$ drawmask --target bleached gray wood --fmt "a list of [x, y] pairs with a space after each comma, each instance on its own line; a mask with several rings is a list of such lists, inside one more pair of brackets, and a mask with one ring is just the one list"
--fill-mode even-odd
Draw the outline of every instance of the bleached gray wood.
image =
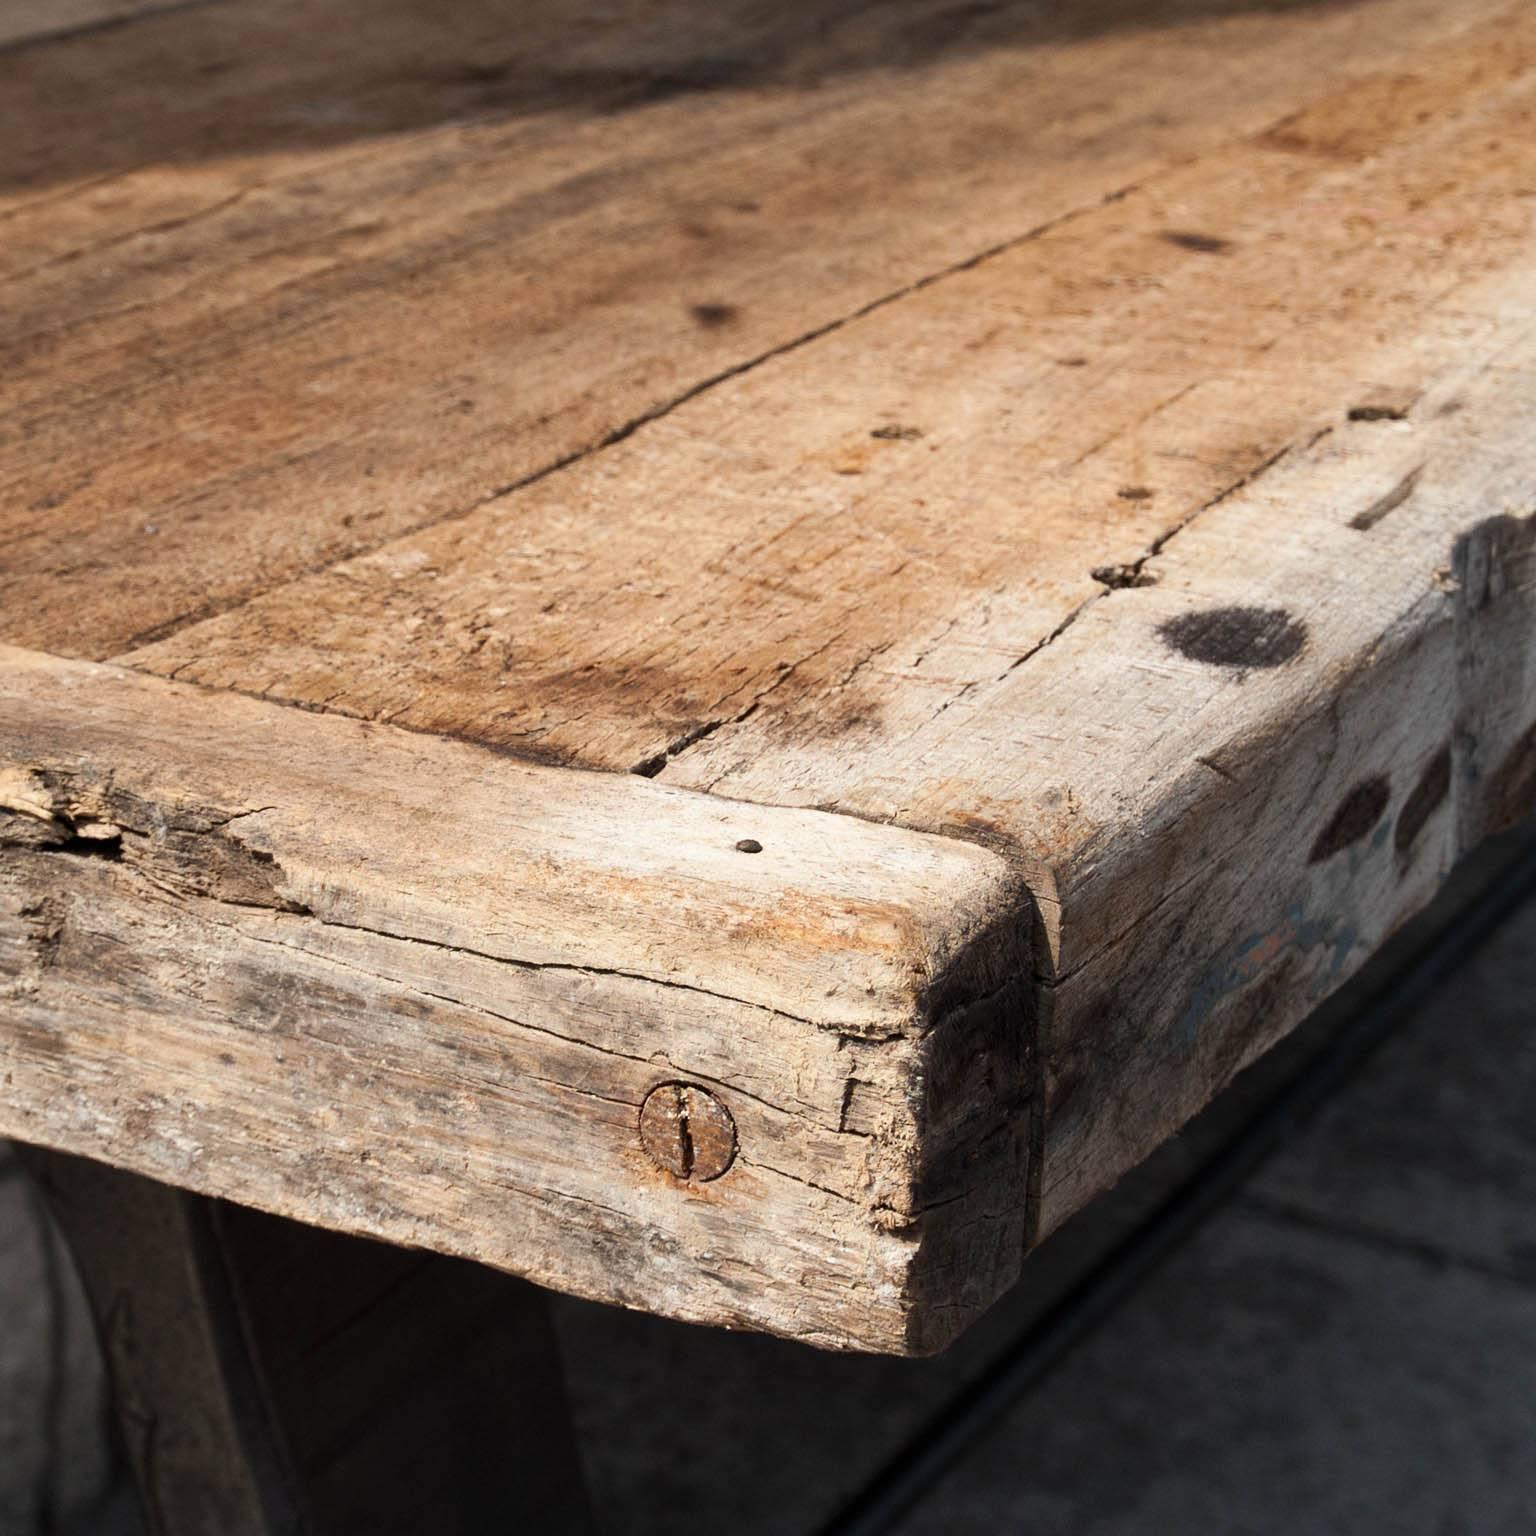
[[[1026, 895], [1005, 861], [986, 850], [825, 814], [739, 805], [630, 778], [544, 768], [451, 742], [10, 649], [0, 650], [0, 1132], [312, 1222], [468, 1256], [586, 1295], [709, 1322], [774, 1329], [825, 1344], [887, 1349], [936, 1348], [1011, 1279], [1022, 1254], [1027, 934], [1014, 920]], [[639, 1108], [651, 1089], [676, 1080], [706, 1087], [734, 1118], [738, 1150], [727, 1172], [708, 1182], [678, 1179], [650, 1161], [639, 1138]]]

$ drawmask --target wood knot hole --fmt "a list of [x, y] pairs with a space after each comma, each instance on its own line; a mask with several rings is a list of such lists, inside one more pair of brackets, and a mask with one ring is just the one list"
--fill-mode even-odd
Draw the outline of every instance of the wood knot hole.
[[647, 1096], [640, 1111], [639, 1130], [643, 1148], [658, 1167], [680, 1180], [706, 1183], [723, 1175], [733, 1162], [738, 1147], [734, 1119], [717, 1097], [700, 1086], [672, 1081], [655, 1087]]

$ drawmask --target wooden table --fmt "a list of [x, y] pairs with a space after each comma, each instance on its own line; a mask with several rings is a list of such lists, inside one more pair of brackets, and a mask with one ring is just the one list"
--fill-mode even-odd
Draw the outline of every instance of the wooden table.
[[0, 807], [0, 1133], [312, 1225], [473, 1260], [583, 1296], [842, 1349], [938, 1351], [1017, 1278], [1026, 1252], [1173, 1132], [1425, 903], [1460, 852], [1536, 802], [1536, 10], [1504, 0], [1082, 0], [1082, 4], [414, 3], [410, 0], [13, 0], [0, 17]]

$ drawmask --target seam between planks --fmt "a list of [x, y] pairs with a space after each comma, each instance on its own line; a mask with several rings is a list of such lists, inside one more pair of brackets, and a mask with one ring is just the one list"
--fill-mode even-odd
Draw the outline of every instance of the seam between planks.
[[[1105, 584], [1071, 609], [1050, 632], [1013, 660], [992, 678], [969, 680], [942, 702], [931, 718], [936, 718], [980, 689], [997, 685], [1063, 636], [1079, 618], [1123, 584], [1132, 586], [1148, 562], [1161, 554], [1171, 541], [1207, 512], [1213, 510], [1250, 487], [1293, 454], [1307, 452], [1332, 432], [1332, 426], [1325, 426], [1286, 443], [1155, 536], [1138, 556], [1123, 567], [1133, 579], [1127, 583]], [[630, 770], [650, 778], [662, 776], [667, 765], [686, 755], [694, 746], [725, 727], [745, 720], [794, 668], [765, 688], [745, 709], [698, 725], [661, 752]], [[1012, 839], [944, 830], [934, 834], [976, 843], [1001, 853], [1017, 849]], [[888, 641], [857, 662], [844, 679], [844, 683], [891, 645]], [[877, 824], [903, 824], [899, 812], [883, 817], [865, 817]], [[820, 808], [851, 814], [834, 805]], [[840, 631], [828, 645], [842, 637]]]
[[[1318, 97], [1313, 97], [1260, 126], [1168, 159], [1141, 176], [873, 298], [847, 312], [709, 374], [640, 411], [601, 436], [493, 489], [461, 508], [397, 530], [377, 543], [364, 543], [339, 556], [329, 556], [296, 569], [269, 588], [244, 594], [226, 603], [209, 603], [175, 616], [129, 638], [110, 657], [95, 658], [132, 666], [131, 653], [146, 645], [157, 644], [194, 627], [238, 611], [323, 572], [330, 571], [405, 540], [464, 521], [485, 508], [601, 454], [696, 399], [779, 358], [787, 356], [951, 278], [972, 271], [1097, 212], [1158, 185], [1164, 179], [1236, 143], [1259, 140], [1293, 120]], [[700, 735], [681, 744], [671, 743], [635, 768], [649, 778], [697, 739], [735, 721], [725, 717], [709, 723]], [[1159, 538], [1143, 559], [1155, 554], [1182, 522]], [[198, 6], [214, 0], [181, 0]], [[1078, 616], [1068, 614], [1063, 629]], [[1231, 495], [1246, 479], [1222, 494]], [[1263, 464], [1246, 478], [1262, 473]]]
[[[141, 646], [160, 642], [194, 626], [229, 614], [318, 574], [365, 557], [402, 540], [466, 520], [485, 508], [577, 465], [621, 443], [694, 400], [774, 360], [795, 353], [870, 316], [960, 274], [965, 274], [1074, 222], [1135, 195], [1161, 177], [1202, 158], [1197, 153], [1171, 159], [1150, 176], [1124, 184], [975, 253], [879, 295], [852, 310], [702, 378], [641, 411], [591, 443], [585, 444], [514, 480], [497, 487], [465, 507], [420, 524], [400, 529], [376, 544], [363, 544], [338, 558], [328, 558], [296, 570], [274, 585], [224, 605], [208, 604], [132, 637], [108, 660], [119, 665], [134, 665], [127, 657]], [[222, 3], [218, 0], [188, 0], [189, 4]]]

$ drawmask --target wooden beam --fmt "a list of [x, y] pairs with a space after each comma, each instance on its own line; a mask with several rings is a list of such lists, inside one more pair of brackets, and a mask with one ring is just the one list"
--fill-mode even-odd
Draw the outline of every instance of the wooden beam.
[[415, 1536], [478, 1536], [491, 1529], [588, 1536], [592, 1527], [576, 1440], [565, 1405], [563, 1371], [545, 1296], [538, 1289], [481, 1267], [311, 1228], [187, 1193], [95, 1162], [24, 1146], [17, 1149], [72, 1248], [111, 1375], [118, 1424], [151, 1536]]
[[[588, 1296], [702, 1321], [770, 1329], [830, 1345], [902, 1351], [937, 1348], [1014, 1278], [1022, 1254], [1027, 1144], [1028, 895], [1005, 861], [986, 850], [820, 813], [739, 805], [630, 778], [541, 768], [461, 744], [9, 649], [0, 651], [0, 976], [0, 1133], [100, 1159], [198, 1191], [350, 1231], [464, 1255]], [[683, 1083], [732, 1127], [723, 1167], [653, 1158], [640, 1131], [647, 1096]]]

